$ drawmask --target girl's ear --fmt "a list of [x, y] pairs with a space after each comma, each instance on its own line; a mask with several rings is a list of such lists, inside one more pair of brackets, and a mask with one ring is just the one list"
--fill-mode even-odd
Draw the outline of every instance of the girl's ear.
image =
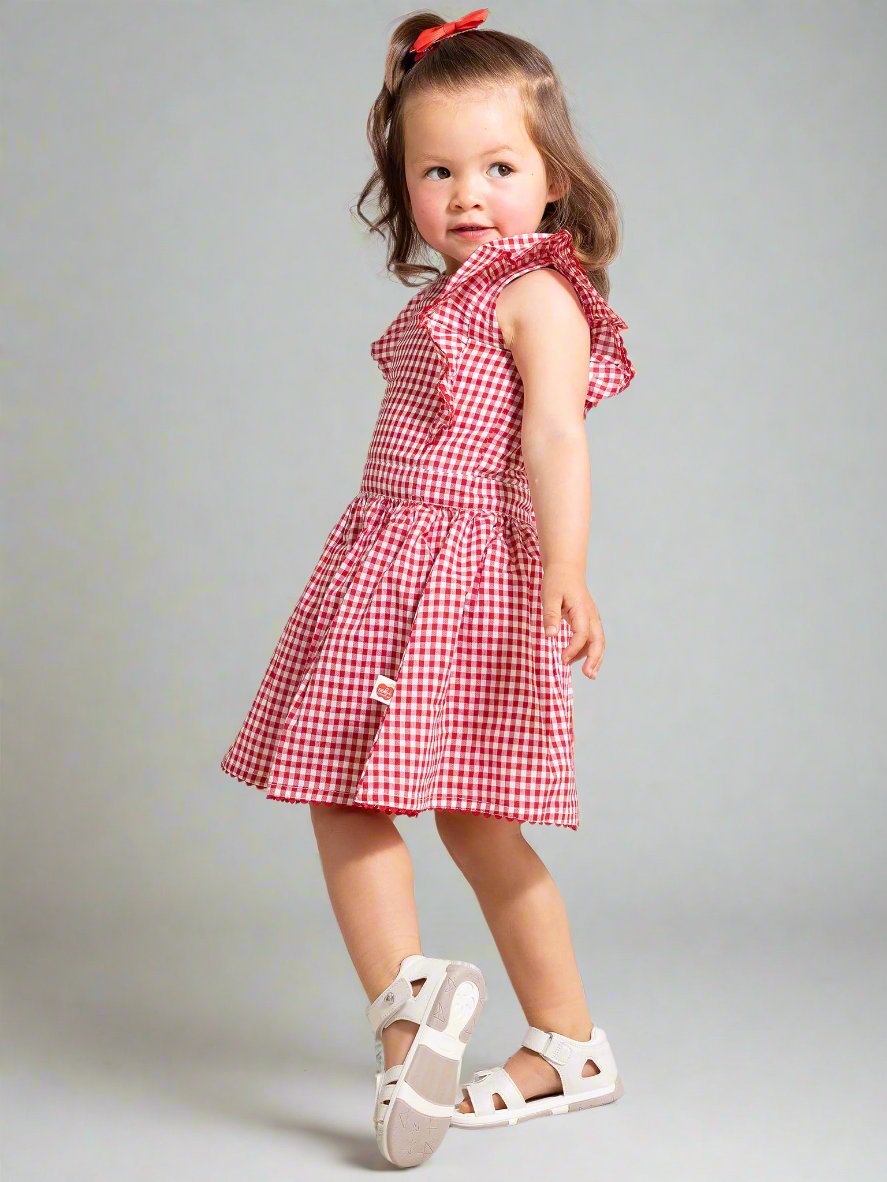
[[559, 186], [553, 183], [549, 185], [547, 199], [550, 202], [555, 202], [566, 196], [568, 191], [568, 183], [564, 182]]

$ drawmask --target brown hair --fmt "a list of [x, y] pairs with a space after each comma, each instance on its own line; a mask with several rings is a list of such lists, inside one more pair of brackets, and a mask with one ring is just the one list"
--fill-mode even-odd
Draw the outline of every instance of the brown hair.
[[[606, 299], [609, 293], [608, 266], [620, 249], [619, 206], [613, 190], [583, 152], [574, 133], [562, 85], [548, 57], [530, 42], [506, 33], [480, 27], [439, 40], [417, 61], [408, 49], [422, 31], [445, 22], [437, 14], [424, 11], [409, 14], [397, 25], [389, 40], [382, 86], [367, 119], [367, 135], [376, 164], [354, 207], [363, 222], [388, 242], [387, 268], [408, 286], [421, 286], [406, 281], [415, 276], [436, 278], [442, 273], [433, 266], [416, 261], [424, 245], [411, 219], [404, 164], [404, 110], [407, 99], [439, 90], [453, 95], [468, 89], [515, 86], [523, 100], [528, 133], [544, 160], [549, 180], [565, 191], [564, 197], [547, 205], [537, 232], [571, 231], [576, 256], [599, 293]], [[364, 216], [363, 205], [375, 194], [379, 213], [375, 220]]]

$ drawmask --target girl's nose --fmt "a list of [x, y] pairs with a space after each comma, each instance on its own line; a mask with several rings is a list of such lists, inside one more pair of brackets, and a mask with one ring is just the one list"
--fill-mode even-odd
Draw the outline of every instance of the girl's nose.
[[456, 212], [475, 207], [478, 203], [478, 199], [473, 185], [464, 182], [455, 192], [452, 199], [452, 204]]

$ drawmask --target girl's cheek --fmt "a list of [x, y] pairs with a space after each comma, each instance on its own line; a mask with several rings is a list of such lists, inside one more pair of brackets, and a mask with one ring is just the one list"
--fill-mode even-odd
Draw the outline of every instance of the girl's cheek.
[[497, 206], [503, 215], [502, 221], [512, 216], [514, 222], [520, 224], [525, 213], [527, 207], [531, 202], [530, 194], [519, 187], [515, 186], [505, 193], [500, 195]]
[[433, 195], [429, 195], [426, 191], [418, 191], [411, 198], [411, 206], [414, 219], [418, 225], [434, 222], [435, 218], [439, 216], [440, 201], [436, 201]]

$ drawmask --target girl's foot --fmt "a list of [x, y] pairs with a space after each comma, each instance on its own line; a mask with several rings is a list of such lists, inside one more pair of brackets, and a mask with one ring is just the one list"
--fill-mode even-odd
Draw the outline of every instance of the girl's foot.
[[[555, 1067], [544, 1059], [536, 1052], [527, 1047], [521, 1047], [504, 1064], [505, 1069], [514, 1081], [523, 1096], [527, 1101], [545, 1096], [560, 1094], [563, 1090], [561, 1078]], [[590, 1058], [583, 1066], [582, 1075], [587, 1077], [599, 1074], [599, 1068]], [[457, 1111], [469, 1113], [473, 1111], [472, 1102], [467, 1098], [457, 1106]], [[496, 1109], [503, 1109], [507, 1106], [497, 1092], [493, 1097], [493, 1102]]]
[[424, 1162], [438, 1147], [453, 1121], [455, 1096], [463, 1056], [486, 999], [485, 981], [479, 967], [466, 961], [427, 957], [419, 953], [406, 956], [392, 980], [365, 1008], [365, 1014], [374, 1035], [376, 1056], [376, 1085], [372, 1120], [378, 1146], [383, 1156], [395, 1166], [412, 1166]]

